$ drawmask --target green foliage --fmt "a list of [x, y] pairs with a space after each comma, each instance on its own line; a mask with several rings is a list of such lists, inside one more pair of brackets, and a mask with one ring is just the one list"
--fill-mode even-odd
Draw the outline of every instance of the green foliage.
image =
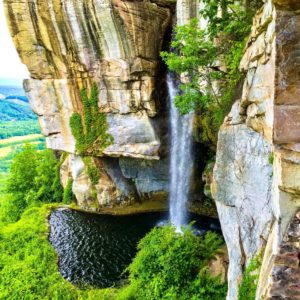
[[108, 127], [107, 121], [105, 113], [99, 111], [98, 104], [98, 96], [99, 94], [97, 85], [93, 84], [90, 97], [88, 97], [86, 89], [81, 90], [81, 97], [84, 109], [83, 114], [83, 118], [79, 113], [75, 113], [71, 116], [70, 121], [70, 125], [72, 133], [76, 140], [76, 148], [79, 154], [101, 154], [102, 151], [113, 142], [113, 137], [107, 133]]
[[269, 164], [273, 165], [274, 159], [274, 152], [271, 152], [269, 156]]
[[99, 169], [96, 167], [92, 157], [85, 157], [83, 158], [83, 162], [84, 162], [87, 174], [89, 177], [93, 185], [96, 185], [99, 181], [101, 175]]
[[144, 300], [159, 299], [182, 300], [188, 299], [195, 300], [224, 300], [226, 293], [226, 284], [222, 284], [218, 278], [211, 278], [205, 266], [207, 261], [211, 258], [222, 243], [216, 234], [208, 233], [205, 238], [200, 238], [193, 235], [190, 229], [186, 229], [183, 235], [176, 234], [171, 226], [153, 229], [139, 244], [139, 252], [133, 262], [129, 267], [130, 277], [130, 285], [119, 289], [86, 289], [82, 290], [64, 280], [59, 273], [56, 254], [48, 240], [48, 230], [47, 221], [50, 211], [59, 206], [56, 204], [46, 204], [39, 207], [27, 208], [20, 220], [15, 223], [0, 226], [0, 299], [8, 299], [17, 300], [21, 299], [94, 300], [105, 300], [120, 299], [124, 300], [137, 299]]
[[[7, 139], [9, 140], [5, 140], [4, 144], [1, 140], [2, 143], [0, 143], [0, 149], [2, 148], [16, 146], [24, 143], [24, 141], [24, 140], [13, 140]], [[34, 137], [26, 139], [25, 142], [28, 143], [44, 143], [45, 141], [45, 137], [41, 136], [39, 137]]]
[[250, 32], [253, 16], [262, 1], [252, 1], [244, 6], [244, 1], [218, 0], [204, 0], [204, 7], [201, 11], [202, 17], [206, 19], [208, 23], [206, 30], [199, 29], [199, 19], [192, 19], [189, 24], [176, 27], [174, 39], [171, 44], [174, 52], [162, 52], [161, 55], [170, 70], [178, 74], [185, 74], [185, 79], [180, 88], [180, 93], [175, 97], [175, 102], [181, 113], [185, 114], [193, 110], [197, 110], [200, 116], [202, 130], [201, 135], [203, 142], [209, 142], [213, 145], [216, 145], [217, 139], [217, 132], [225, 116], [228, 112], [235, 97], [242, 75], [239, 70], [239, 64], [243, 54], [243, 50], [248, 36]]
[[10, 198], [8, 199], [9, 203], [4, 204], [5, 218], [11, 222], [17, 221], [20, 217], [23, 211], [29, 206], [35, 205], [39, 203], [49, 203], [53, 201], [61, 202], [63, 191], [59, 179], [58, 162], [55, 156], [51, 150], [37, 151], [33, 145], [26, 144], [21, 152], [14, 157], [10, 170], [6, 186], [6, 191], [11, 194]]
[[54, 250], [48, 241], [48, 233], [47, 218], [51, 209], [58, 205], [48, 205], [39, 207], [31, 208], [26, 211], [18, 222], [0, 227], [0, 299], [5, 299], [16, 300], [23, 299], [38, 300], [43, 299], [66, 300], [80, 299], [81, 300], [103, 300], [114, 299], [115, 289], [97, 290], [90, 289], [84, 290], [80, 290], [62, 278], [58, 269], [57, 256]]
[[247, 267], [245, 272], [241, 283], [239, 287], [238, 296], [238, 300], [255, 300], [256, 293], [258, 280], [259, 276], [259, 272], [261, 267], [262, 259], [260, 254], [259, 256], [255, 257], [252, 259]]
[[15, 121], [2, 121], [1, 119], [0, 124], [0, 139], [4, 139], [15, 136], [23, 136], [31, 134], [39, 134], [40, 132], [40, 128], [38, 123], [37, 120], [33, 120]]
[[0, 119], [3, 121], [10, 121], [14, 122], [17, 121], [36, 120], [37, 116], [33, 113], [28, 104], [18, 99], [15, 99], [7, 97], [6, 99], [0, 101]]
[[130, 285], [121, 291], [116, 299], [145, 299], [149, 300], [166, 299], [177, 299], [218, 300], [225, 299], [226, 291], [226, 284], [222, 284], [219, 278], [212, 278], [206, 268], [207, 262], [216, 252], [223, 242], [215, 233], [207, 233], [204, 239], [194, 235], [191, 229], [187, 228], [182, 235], [175, 233], [174, 228], [170, 226], [155, 228], [141, 240], [138, 246], [138, 253], [128, 268]]
[[71, 179], [69, 179], [67, 183], [65, 190], [64, 188], [63, 199], [63, 203], [68, 204], [72, 203], [75, 199], [75, 195], [74, 195], [72, 190], [73, 180]]

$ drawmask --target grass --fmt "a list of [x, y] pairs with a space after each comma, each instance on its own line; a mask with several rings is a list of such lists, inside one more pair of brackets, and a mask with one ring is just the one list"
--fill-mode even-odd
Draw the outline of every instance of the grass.
[[64, 280], [59, 273], [56, 253], [48, 241], [48, 231], [47, 218], [52, 209], [57, 207], [59, 204], [49, 204], [38, 207], [31, 208], [26, 211], [18, 222], [0, 226], [0, 299], [8, 299], [12, 300], [27, 299], [33, 300], [37, 299], [55, 299], [59, 300], [78, 299], [82, 300], [91, 299], [113, 299], [116, 292], [114, 288], [108, 289], [89, 289], [81, 290]]

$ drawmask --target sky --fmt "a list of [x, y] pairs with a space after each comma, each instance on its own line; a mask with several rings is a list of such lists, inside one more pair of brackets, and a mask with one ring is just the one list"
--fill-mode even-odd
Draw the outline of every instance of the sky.
[[15, 84], [21, 85], [23, 78], [29, 78], [29, 74], [26, 66], [22, 64], [18, 55], [15, 48], [6, 23], [6, 19], [4, 14], [3, 1], [4, 0], [0, 0], [0, 85], [17, 85]]

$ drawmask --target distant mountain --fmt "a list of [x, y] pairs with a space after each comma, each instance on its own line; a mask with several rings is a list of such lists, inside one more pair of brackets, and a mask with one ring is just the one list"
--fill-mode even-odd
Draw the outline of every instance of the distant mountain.
[[25, 92], [22, 86], [18, 86], [2, 85], [0, 83], [0, 94], [1, 94], [6, 97], [9, 96], [14, 95], [21, 96], [25, 96]]
[[0, 86], [0, 121], [26, 120], [33, 120], [37, 118], [30, 108], [28, 102], [28, 100], [22, 87], [10, 86]]

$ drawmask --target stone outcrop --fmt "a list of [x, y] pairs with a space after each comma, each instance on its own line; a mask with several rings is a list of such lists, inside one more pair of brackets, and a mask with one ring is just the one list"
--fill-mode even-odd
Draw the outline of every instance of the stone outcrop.
[[[23, 1], [4, 0], [10, 30], [20, 56], [30, 71], [31, 79], [25, 81], [24, 85], [32, 107], [38, 116], [42, 131], [47, 137], [48, 148], [67, 152], [68, 156], [61, 166], [62, 183], [65, 187], [71, 177], [73, 181], [73, 190], [81, 207], [98, 210], [105, 206], [130, 204], [157, 195], [165, 197], [168, 187], [167, 137], [165, 73], [158, 54], [169, 43], [176, 3], [166, 0], [146, 0], [142, 1], [116, 0], [32, 0]], [[236, 100], [219, 133], [218, 148], [213, 178], [206, 174], [205, 180], [211, 184], [211, 192], [216, 202], [224, 236], [228, 248], [229, 264], [228, 276], [229, 288], [227, 300], [236, 300], [243, 273], [250, 260], [265, 248], [256, 299], [299, 299], [299, 220], [300, 192], [300, 72], [300, 2], [296, 0], [265, 0], [263, 8], [256, 15], [240, 68], [246, 75], [240, 99]], [[70, 118], [75, 111], [83, 114], [83, 105], [79, 91], [85, 87], [89, 92], [93, 83], [97, 84], [99, 91], [98, 109], [106, 113], [109, 133], [113, 138], [113, 143], [104, 149], [102, 155], [89, 157], [91, 166], [99, 171], [100, 179], [96, 184], [92, 182], [84, 158], [79, 156], [75, 148], [76, 144], [69, 125]], [[177, 0], [177, 22], [180, 26], [196, 15], [200, 6], [197, 0]]]
[[212, 191], [216, 201], [221, 223], [228, 249], [230, 262], [228, 275], [229, 285], [228, 300], [237, 300], [238, 286], [245, 268], [253, 257], [265, 249], [256, 299], [299, 299], [299, 265], [296, 266], [299, 253], [298, 243], [291, 248], [290, 238], [296, 236], [287, 229], [289, 225], [294, 229], [298, 221], [291, 221], [300, 205], [299, 191], [300, 159], [299, 147], [300, 127], [298, 111], [300, 92], [298, 60], [300, 37], [299, 11], [299, 1], [279, 0], [275, 1], [267, 0], [255, 18], [251, 33], [240, 68], [246, 73], [241, 99], [236, 101], [220, 130]]
[[[32, 108], [39, 117], [42, 132], [47, 138], [47, 146], [52, 149], [64, 151], [71, 154], [62, 167], [64, 185], [68, 176], [74, 178], [73, 189], [80, 204], [100, 206], [116, 203], [128, 203], [156, 193], [166, 193], [168, 183], [165, 174], [165, 163], [160, 163], [159, 159], [166, 161], [164, 139], [166, 132], [166, 126], [164, 122], [166, 95], [159, 52], [168, 44], [176, 5], [166, 0], [149, 1], [105, 0], [39, 0], [17, 1], [5, 0], [4, 4], [12, 37], [22, 61], [30, 71], [31, 79], [25, 81], [24, 85]], [[108, 133], [113, 136], [113, 143], [103, 150], [103, 157], [93, 157], [92, 162], [101, 172], [101, 180], [92, 188], [83, 162], [76, 152], [75, 143], [69, 124], [70, 118], [74, 112], [83, 113], [83, 104], [80, 97], [80, 90], [85, 87], [89, 91], [93, 83], [97, 84], [99, 91], [99, 109], [107, 114]], [[97, 202], [93, 195], [96, 190]], [[138, 166], [142, 167], [137, 171]]]
[[290, 223], [276, 255], [272, 256], [272, 264], [270, 264], [271, 269], [268, 276], [262, 273], [260, 280], [260, 289], [258, 295], [258, 300], [260, 296], [264, 299], [300, 299], [300, 211], [298, 211]]

